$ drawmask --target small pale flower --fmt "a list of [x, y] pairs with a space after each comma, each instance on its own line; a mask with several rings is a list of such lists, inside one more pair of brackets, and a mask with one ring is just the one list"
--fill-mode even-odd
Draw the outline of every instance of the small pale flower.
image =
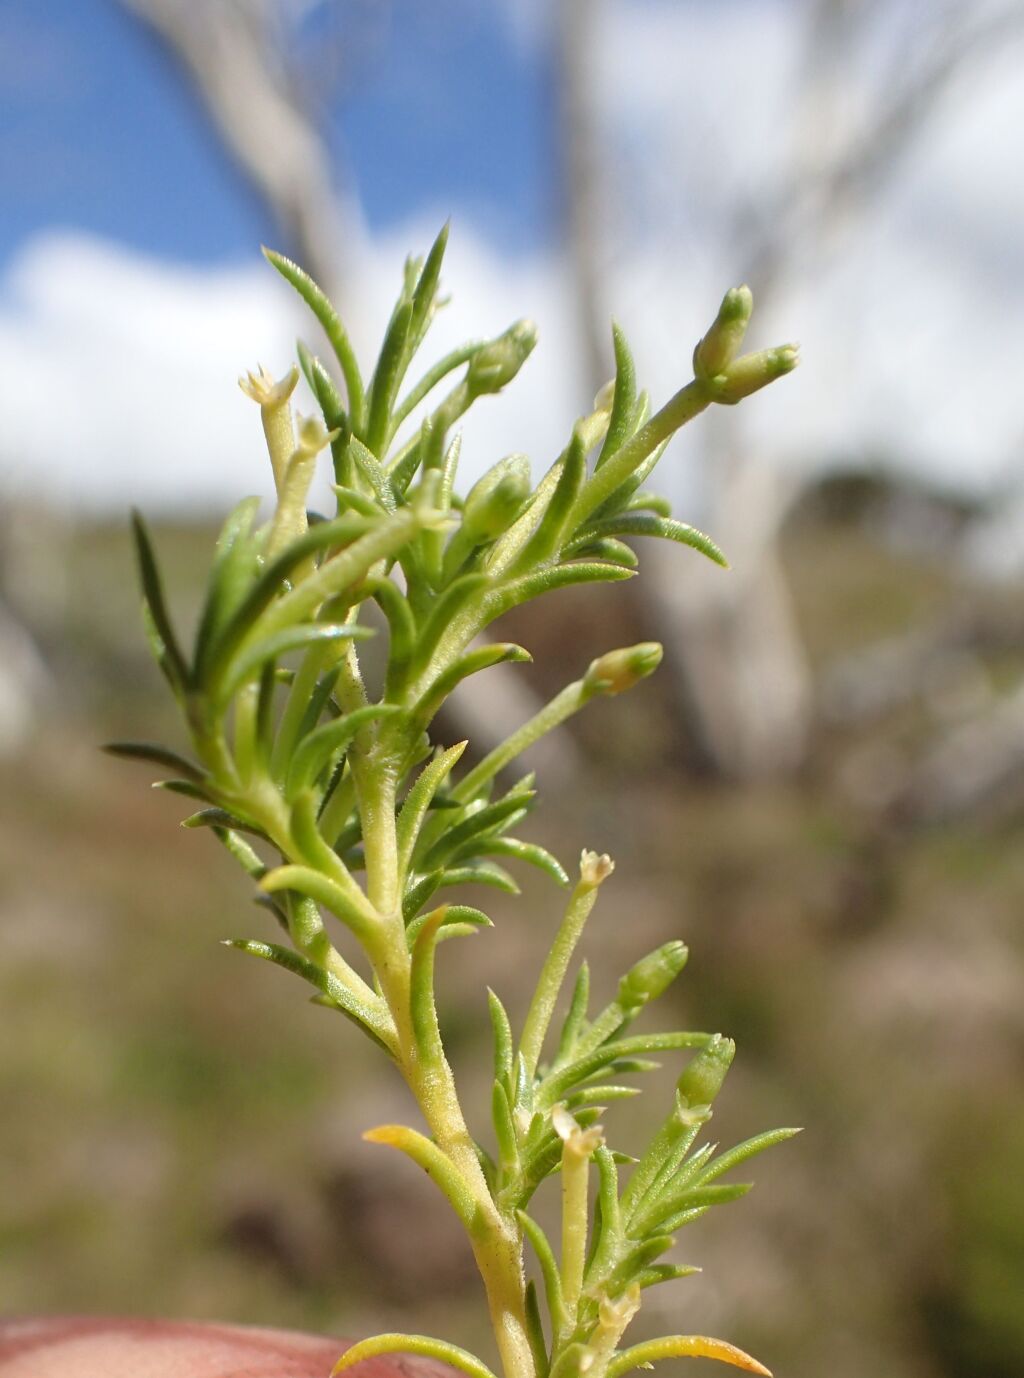
[[238, 382], [242, 391], [262, 407], [271, 407], [281, 405], [289, 400], [297, 384], [299, 375], [298, 368], [293, 366], [283, 378], [276, 381], [261, 363], [256, 373], [251, 372], [239, 377]]
[[581, 854], [580, 865], [580, 875], [582, 883], [591, 888], [597, 888], [611, 874], [615, 866], [614, 861], [606, 854], [600, 854], [584, 849]]
[[319, 417], [306, 417], [298, 416], [297, 421], [297, 433], [298, 447], [295, 458], [310, 458], [316, 455], [341, 434], [337, 429], [328, 431]]

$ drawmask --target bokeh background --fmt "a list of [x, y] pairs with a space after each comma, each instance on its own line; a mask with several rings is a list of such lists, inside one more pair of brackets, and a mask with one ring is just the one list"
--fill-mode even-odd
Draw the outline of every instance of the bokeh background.
[[[282, 372], [307, 321], [258, 255], [260, 241], [291, 251], [332, 288], [364, 352], [377, 340], [405, 256], [454, 218], [446, 281], [453, 294], [432, 348], [534, 316], [543, 340], [512, 394], [466, 424], [469, 476], [513, 448], [547, 462], [610, 369], [608, 323], [615, 312], [657, 400], [686, 378], [690, 351], [730, 282], [752, 283], [757, 343], [801, 339], [802, 370], [736, 411], [705, 416], [673, 444], [658, 480], [683, 516], [711, 530], [734, 564], [726, 575], [685, 549], [642, 549], [644, 576], [629, 592], [570, 592], [517, 615], [511, 633], [536, 659], [458, 703], [445, 729], [487, 745], [609, 646], [659, 636], [669, 648], [661, 673], [626, 699], [597, 704], [537, 756], [544, 807], [532, 830], [565, 859], [592, 845], [618, 859], [590, 929], [599, 988], [648, 947], [681, 934], [693, 957], [671, 1000], [674, 1021], [733, 1033], [741, 1050], [714, 1122], [723, 1141], [775, 1124], [806, 1124], [804, 1136], [759, 1162], [754, 1196], [691, 1227], [681, 1250], [706, 1270], [651, 1302], [637, 1326], [725, 1333], [792, 1378], [1017, 1378], [1024, 1369], [1024, 601], [1024, 176], [1024, 5], [1001, 0], [4, 0], [0, 24], [0, 1310], [96, 1310], [229, 1319], [357, 1333], [403, 1327], [486, 1346], [468, 1251], [418, 1173], [359, 1141], [360, 1130], [407, 1108], [385, 1068], [279, 974], [216, 946], [220, 936], [265, 936], [266, 918], [212, 840], [178, 830], [175, 802], [96, 750], [107, 737], [175, 738], [176, 728], [143, 649], [124, 514], [135, 503], [152, 518], [181, 617], [193, 613], [218, 518], [242, 493], [268, 491], [256, 414], [233, 380], [259, 360]], [[487, 980], [519, 1011], [561, 897], [527, 877], [522, 900], [493, 907], [497, 932], [446, 952], [447, 1033], [460, 1076], [484, 1088]]]

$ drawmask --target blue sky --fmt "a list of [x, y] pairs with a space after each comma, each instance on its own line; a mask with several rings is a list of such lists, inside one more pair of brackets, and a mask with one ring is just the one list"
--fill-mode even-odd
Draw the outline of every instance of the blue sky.
[[[259, 240], [274, 236], [263, 209], [222, 154], [177, 71], [146, 32], [111, 0], [6, 0], [0, 11], [0, 184], [10, 189], [0, 221], [0, 267], [39, 229], [68, 224], [161, 256], [194, 262], [247, 258]], [[369, 228], [378, 230], [420, 211], [426, 198], [440, 207], [457, 205], [507, 251], [531, 251], [554, 233], [553, 90], [542, 49], [511, 39], [505, 7], [468, 0], [434, 7], [419, 0], [394, 0], [391, 23], [376, 25], [354, 55], [359, 68], [347, 75], [331, 108], [331, 134], [341, 165], [350, 168]], [[357, 16], [363, 6], [341, 4]], [[315, 53], [316, 30], [308, 38]]]

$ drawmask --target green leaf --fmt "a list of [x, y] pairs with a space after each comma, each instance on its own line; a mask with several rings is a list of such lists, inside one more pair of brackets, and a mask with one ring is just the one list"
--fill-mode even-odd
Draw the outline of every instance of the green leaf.
[[313, 311], [322, 327], [341, 367], [348, 393], [349, 409], [354, 430], [361, 431], [364, 421], [365, 396], [357, 360], [345, 328], [334, 306], [313, 279], [293, 262], [280, 254], [264, 248], [264, 255], [274, 268], [292, 285]]
[[635, 552], [623, 542], [613, 537], [590, 538], [585, 537], [566, 545], [564, 552], [567, 557], [604, 561], [631, 570], [638, 568], [639, 560]]
[[409, 601], [401, 592], [391, 578], [385, 576], [378, 580], [373, 580], [369, 587], [370, 594], [380, 607], [388, 623], [388, 663], [384, 697], [392, 701], [399, 698], [404, 688], [409, 665], [416, 641], [416, 624]]
[[411, 710], [410, 719], [414, 725], [426, 727], [460, 682], [476, 673], [502, 663], [532, 663], [532, 655], [522, 647], [514, 643], [492, 643], [465, 654], [438, 676], [428, 687]]
[[158, 661], [172, 686], [180, 693], [185, 691], [190, 681], [190, 672], [177, 640], [165, 603], [159, 571], [149, 534], [140, 513], [133, 510], [131, 520], [139, 575], [147, 611], [159, 645]]
[[523, 1210], [516, 1210], [516, 1216], [536, 1256], [540, 1266], [545, 1295], [553, 1330], [557, 1334], [562, 1328], [565, 1321], [560, 1274], [551, 1244], [541, 1226]]
[[365, 640], [373, 635], [372, 630], [354, 623], [309, 623], [284, 629], [249, 647], [234, 661], [221, 689], [222, 698], [227, 702], [247, 683], [259, 676], [268, 662], [273, 662], [289, 652], [322, 643], [331, 643], [346, 639], [353, 640]]
[[208, 827], [215, 829], [226, 828], [246, 832], [264, 840], [268, 840], [264, 831], [257, 825], [247, 820], [237, 817], [225, 809], [217, 807], [209, 807], [201, 810], [182, 820], [181, 827], [189, 829]]
[[442, 638], [468, 603], [479, 596], [491, 584], [486, 574], [470, 573], [457, 579], [433, 602], [432, 609], [421, 631], [417, 647], [411, 663], [409, 678], [415, 681], [426, 670]]
[[588, 1287], [592, 1277], [600, 1276], [607, 1263], [620, 1244], [622, 1234], [618, 1195], [618, 1176], [614, 1157], [608, 1148], [602, 1145], [595, 1150], [594, 1158], [599, 1174], [598, 1216], [599, 1224], [595, 1231], [586, 1278]]
[[510, 1090], [512, 1085], [513, 1041], [509, 1019], [502, 1003], [494, 991], [488, 987], [488, 999], [494, 1046], [494, 1077]]
[[104, 744], [102, 750], [108, 754], [121, 758], [144, 761], [173, 769], [194, 782], [201, 784], [207, 779], [206, 775], [200, 766], [168, 748], [156, 743], [125, 741], [117, 741]]
[[257, 497], [249, 497], [239, 503], [228, 516], [218, 537], [215, 557], [209, 580], [208, 589], [196, 636], [194, 654], [197, 680], [202, 681], [206, 657], [211, 641], [237, 606], [258, 573], [258, 556], [262, 540], [252, 534], [252, 525], [261, 500]]
[[[332, 488], [338, 500], [338, 508], [339, 516], [347, 515], [347, 509], [360, 516], [376, 519], [385, 514], [385, 509], [374, 499], [345, 484], [335, 483]], [[347, 441], [345, 453], [349, 453]]]
[[423, 770], [409, 791], [399, 813], [396, 826], [398, 858], [397, 867], [399, 878], [404, 883], [422, 824], [438, 790], [462, 755], [468, 743], [463, 741], [438, 754]]
[[449, 237], [450, 222], [446, 221], [435, 239], [427, 256], [413, 293], [412, 314], [408, 339], [407, 364], [422, 341], [429, 327], [437, 302], [437, 294], [441, 269]]
[[[379, 561], [394, 557], [413, 540], [418, 531], [436, 520], [436, 514], [419, 504], [400, 510], [373, 523], [350, 543], [321, 563], [315, 572], [304, 578], [263, 614], [259, 631], [268, 634], [283, 627], [307, 620], [325, 603], [340, 598], [351, 600], [357, 588]], [[347, 517], [311, 529], [307, 536], [293, 543], [291, 550], [324, 529], [349, 523], [360, 523], [364, 519]], [[359, 590], [360, 598], [365, 596], [365, 586]]]
[[[728, 1203], [744, 1196], [752, 1189], [754, 1183], [741, 1183], [685, 1187], [677, 1193], [669, 1193], [657, 1204], [658, 1226], [664, 1229], [682, 1212]], [[639, 1228], [639, 1221], [636, 1226], [631, 1225], [630, 1229]], [[655, 1214], [653, 1205], [650, 1214]]]
[[497, 830], [513, 816], [522, 817], [524, 808], [535, 797], [532, 791], [525, 795], [513, 793], [494, 803], [473, 810], [458, 823], [449, 827], [439, 841], [432, 846], [418, 865], [421, 869], [432, 870], [446, 863], [453, 853], [470, 839], [479, 839]]
[[546, 1378], [549, 1370], [549, 1359], [539, 1306], [536, 1286], [532, 1278], [526, 1282], [525, 1295], [525, 1311], [527, 1332], [536, 1375], [536, 1378]]
[[590, 1105], [632, 1098], [640, 1094], [640, 1088], [611, 1083], [607, 1084], [596, 1084], [577, 1091], [566, 1097], [564, 1104], [570, 1111]]
[[602, 1281], [605, 1288], [612, 1294], [622, 1291], [631, 1283], [636, 1275], [644, 1270], [676, 1243], [671, 1233], [662, 1232], [635, 1245], [626, 1252]]
[[[477, 908], [466, 905], [450, 904], [443, 906], [445, 913], [437, 932], [437, 941], [441, 942], [452, 936], [467, 936], [483, 928], [494, 927], [493, 922], [487, 914]], [[409, 923], [406, 928], [406, 936], [407, 946], [412, 947], [424, 925], [429, 919], [431, 915], [420, 915]]]
[[409, 1005], [413, 1035], [419, 1059], [424, 1066], [429, 1068], [444, 1061], [434, 993], [434, 957], [439, 930], [447, 917], [447, 907], [442, 905], [420, 921], [411, 948], [410, 986]]
[[191, 780], [170, 779], [154, 782], [152, 786], [153, 789], [164, 791], [206, 803], [212, 803], [212, 797], [206, 789]]
[[479, 862], [475, 864], [436, 870], [419, 879], [407, 892], [403, 904], [403, 912], [408, 920], [414, 918], [430, 897], [439, 889], [466, 884], [482, 884], [513, 895], [521, 893], [512, 877], [499, 866], [486, 862]]
[[[596, 521], [619, 512], [629, 510], [633, 496], [642, 490], [642, 486], [657, 466], [669, 443], [667, 439], [655, 447], [645, 460], [604, 500], [590, 514], [590, 521]], [[643, 420], [637, 419], [637, 428]], [[646, 394], [641, 395], [646, 399]], [[671, 515], [667, 512], [663, 515]]]
[[555, 1068], [544, 1077], [538, 1090], [538, 1103], [550, 1107], [573, 1087], [600, 1070], [614, 1066], [617, 1060], [656, 1051], [703, 1047], [709, 1039], [707, 1033], [679, 1032], [663, 1034], [638, 1035], [610, 1042], [565, 1066]]
[[531, 865], [541, 870], [562, 887], [567, 886], [570, 882], [567, 874], [557, 858], [540, 846], [507, 837], [499, 836], [480, 839], [471, 838], [452, 854], [452, 861], [459, 861], [474, 856], [507, 856]]
[[568, 529], [568, 516], [582, 488], [586, 475], [586, 451], [582, 434], [576, 429], [561, 461], [561, 468], [551, 498], [537, 527], [512, 566], [512, 573], [534, 570], [558, 554], [570, 533]]
[[798, 1128], [781, 1128], [762, 1133], [742, 1142], [719, 1156], [699, 1176], [698, 1181], [702, 1184], [710, 1181], [776, 1144], [786, 1141], [802, 1131]]
[[694, 527], [677, 520], [643, 512], [627, 512], [604, 518], [582, 529], [579, 537], [598, 538], [624, 535], [660, 537], [690, 546], [721, 566], [728, 567], [728, 562], [718, 546], [706, 535]]
[[266, 872], [268, 868], [249, 843], [231, 828], [215, 828], [214, 832], [218, 839], [229, 853], [239, 863], [249, 876], [258, 881]]
[[286, 793], [290, 798], [314, 782], [326, 766], [342, 755], [361, 730], [370, 722], [403, 714], [405, 710], [399, 705], [381, 703], [368, 705], [315, 729], [299, 743], [288, 769]]
[[398, 508], [398, 498], [390, 479], [372, 450], [361, 442], [357, 437], [353, 436], [349, 443], [349, 451], [358, 471], [362, 474], [372, 489], [379, 505], [385, 512], [392, 513]]
[[637, 1368], [649, 1368], [656, 1361], [667, 1358], [692, 1357], [716, 1359], [765, 1378], [771, 1378], [770, 1371], [742, 1350], [724, 1341], [705, 1336], [671, 1336], [643, 1342], [614, 1356], [606, 1369], [606, 1378], [619, 1378]]
[[279, 945], [253, 940], [230, 939], [223, 942], [225, 946], [231, 947], [273, 963], [299, 976], [313, 986], [335, 1006], [375, 1041], [392, 1054], [395, 1049], [395, 1036], [389, 1020], [382, 1017], [381, 1013], [362, 1003], [337, 978], [292, 950]]
[[659, 517], [670, 518], [672, 514], [671, 502], [663, 496], [648, 490], [640, 490], [635, 492], [618, 510], [625, 512], [650, 511]]
[[[331, 546], [347, 546], [386, 525], [387, 519], [370, 520], [359, 515], [348, 514], [333, 521], [315, 524], [268, 563], [224, 624], [210, 640], [203, 670], [203, 682], [210, 685], [225, 671], [239, 644], [271, 603], [287, 587], [291, 574], [312, 555]], [[309, 620], [306, 614], [289, 619], [288, 626]]]
[[340, 392], [331, 376], [321, 361], [300, 339], [297, 343], [297, 351], [301, 368], [320, 407], [327, 430], [336, 433], [330, 443], [334, 471], [337, 484], [348, 484], [352, 478], [352, 465], [348, 450], [348, 443], [351, 437], [351, 423]]
[[390, 1353], [407, 1353], [437, 1359], [465, 1373], [471, 1378], [496, 1378], [492, 1371], [473, 1354], [447, 1342], [420, 1335], [410, 1334], [383, 1334], [358, 1342], [345, 1352], [332, 1371], [331, 1378], [335, 1378], [346, 1369], [363, 1360]]
[[655, 1264], [634, 1274], [633, 1282], [641, 1289], [664, 1282], [676, 1280], [699, 1274], [702, 1270], [698, 1267], [690, 1265]]
[[407, 353], [413, 317], [413, 301], [406, 300], [399, 303], [389, 324], [369, 389], [366, 434], [367, 447], [375, 456], [382, 456], [388, 433], [391, 411], [408, 359]]
[[[471, 341], [452, 350], [429, 369], [403, 399], [393, 412], [393, 425], [396, 429], [441, 381], [457, 368], [468, 362], [484, 345], [485, 341]], [[390, 471], [397, 484], [397, 468]], [[399, 489], [404, 490], [403, 483]]]
[[595, 470], [600, 469], [606, 459], [612, 455], [631, 434], [636, 400], [636, 381], [634, 361], [624, 334], [617, 323], [613, 323], [612, 330], [616, 371], [613, 403], [607, 431], [602, 449], [596, 462]]
[[502, 1080], [494, 1080], [492, 1091], [492, 1117], [499, 1154], [499, 1163], [503, 1177], [514, 1177], [518, 1174], [519, 1156], [515, 1125], [508, 1091]]
[[602, 582], [618, 582], [633, 577], [632, 571], [608, 563], [579, 561], [542, 569], [515, 579], [503, 586], [495, 597], [492, 606], [491, 618], [553, 590], [578, 584]]
[[308, 896], [324, 906], [349, 927], [362, 942], [372, 941], [375, 931], [376, 916], [367, 911], [365, 898], [351, 894], [337, 882], [311, 867], [286, 864], [269, 871], [262, 878], [260, 884], [265, 893], [273, 894], [290, 890]]
[[589, 999], [590, 980], [588, 963], [584, 960], [581, 965], [575, 982], [568, 1012], [561, 1032], [554, 1066], [564, 1065], [573, 1055], [576, 1043], [585, 1025]]
[[481, 1230], [480, 1209], [466, 1181], [448, 1155], [438, 1146], [422, 1134], [406, 1126], [396, 1125], [384, 1125], [365, 1132], [362, 1137], [369, 1142], [395, 1147], [415, 1161], [439, 1187], [472, 1237], [477, 1237]]

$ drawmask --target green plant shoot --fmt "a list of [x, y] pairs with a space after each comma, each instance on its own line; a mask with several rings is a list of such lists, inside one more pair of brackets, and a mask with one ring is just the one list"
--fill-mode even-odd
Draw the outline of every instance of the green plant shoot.
[[[636, 536], [668, 538], [724, 566], [713, 540], [671, 515], [643, 486], [673, 434], [710, 405], [736, 403], [797, 365], [794, 345], [740, 354], [753, 303], [747, 287], [731, 290], [693, 355], [693, 378], [652, 415], [621, 331], [614, 330], [616, 374], [536, 485], [524, 455], [502, 457], [460, 498], [458, 418], [513, 381], [537, 341], [533, 324], [522, 320], [494, 339], [455, 350], [409, 386], [406, 375], [435, 314], [447, 228], [424, 259], [411, 259], [375, 365], [364, 377], [337, 310], [304, 271], [276, 252], [265, 255], [310, 306], [332, 350], [325, 360], [300, 342], [297, 356], [321, 415], [296, 420], [290, 403], [299, 367], [278, 381], [262, 370], [240, 381], [259, 409], [278, 500], [269, 522], [257, 524], [257, 499], [245, 498], [226, 519], [214, 552], [204, 605], [190, 646], [171, 623], [154, 550], [141, 517], [133, 521], [148, 638], [182, 714], [192, 756], [144, 743], [114, 743], [110, 750], [169, 770], [166, 786], [198, 804], [185, 826], [207, 826], [251, 877], [281, 927], [278, 941], [231, 939], [231, 945], [304, 978], [318, 1004], [342, 1014], [374, 1042], [412, 1091], [424, 1126], [382, 1125], [364, 1137], [402, 1151], [429, 1174], [461, 1220], [481, 1274], [504, 1378], [614, 1378], [668, 1356], [709, 1356], [761, 1375], [769, 1371], [733, 1346], [705, 1336], [673, 1336], [622, 1347], [645, 1288], [693, 1271], [666, 1259], [682, 1226], [750, 1189], [723, 1177], [794, 1130], [774, 1130], [722, 1153], [698, 1144], [734, 1053], [731, 1041], [699, 1032], [632, 1033], [633, 1020], [681, 973], [688, 950], [671, 941], [630, 968], [608, 1006], [591, 1015], [586, 964], [563, 1002], [580, 939], [613, 861], [586, 850], [572, 880], [554, 855], [517, 832], [535, 802], [532, 777], [507, 780], [517, 755], [597, 697], [628, 692], [658, 666], [662, 648], [652, 642], [607, 653], [473, 768], [462, 770], [464, 743], [446, 744], [432, 734], [436, 712], [463, 678], [530, 657], [521, 646], [482, 637], [508, 610], [567, 586], [633, 578]], [[433, 984], [440, 943], [487, 928], [492, 920], [457, 894], [467, 883], [515, 893], [517, 865], [535, 865], [569, 893], [518, 1036], [497, 994], [489, 993], [495, 1072], [484, 1142], [464, 1108], [446, 1053]], [[658, 1053], [686, 1055], [670, 1112], [639, 1161], [610, 1148], [601, 1121]], [[360, 1342], [339, 1360], [337, 1373], [364, 1357], [399, 1350], [439, 1357], [475, 1378], [494, 1378], [482, 1360], [445, 1341], [390, 1333]], [[562, 1237], [552, 1243], [529, 1213], [533, 1193], [553, 1173], [562, 1177]], [[306, 498], [321, 452], [332, 461], [337, 508], [329, 519], [307, 515]], [[371, 681], [359, 657], [373, 603], [387, 632], [383, 671]]]

